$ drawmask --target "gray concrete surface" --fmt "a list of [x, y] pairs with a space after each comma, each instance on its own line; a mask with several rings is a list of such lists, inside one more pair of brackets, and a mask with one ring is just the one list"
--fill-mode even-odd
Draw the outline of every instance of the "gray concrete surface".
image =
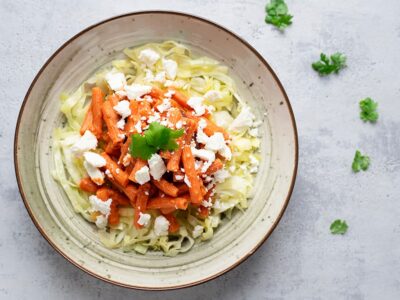
[[[264, 0], [244, 0], [96, 1], [22, 1], [0, 0], [0, 96], [0, 202], [2, 207], [0, 221], [0, 299], [159, 299], [400, 299], [400, 293], [400, 111], [400, 2], [396, 0], [343, 0], [329, 1], [315, 0], [287, 0], [295, 23], [282, 34], [264, 23]], [[211, 282], [193, 288], [167, 292], [141, 292], [116, 287], [93, 278], [72, 266], [53, 250], [40, 235], [29, 218], [20, 198], [16, 184], [12, 159], [14, 127], [22, 99], [32, 79], [44, 62], [64, 41], [90, 24], [118, 14], [145, 9], [171, 9], [192, 13], [220, 23], [246, 39], [268, 60], [284, 84], [292, 103], [297, 120], [300, 140], [300, 163], [298, 177], [293, 197], [281, 222], [271, 237], [261, 249], [238, 268]], [[309, 66], [322, 50], [329, 53], [340, 50], [348, 56], [348, 68], [339, 75], [320, 79]], [[380, 119], [376, 125], [363, 124], [358, 117], [358, 101], [369, 95], [379, 102]], [[356, 148], [370, 155], [372, 161], [370, 169], [365, 173], [352, 174], [350, 166]], [[336, 218], [346, 219], [349, 225], [349, 232], [342, 237], [329, 234], [329, 225]]]

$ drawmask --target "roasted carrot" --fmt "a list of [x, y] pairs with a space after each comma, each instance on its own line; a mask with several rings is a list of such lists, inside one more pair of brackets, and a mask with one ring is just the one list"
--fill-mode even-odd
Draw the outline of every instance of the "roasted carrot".
[[114, 201], [118, 204], [121, 205], [129, 205], [129, 199], [124, 195], [119, 192], [112, 189], [106, 187], [102, 187], [96, 192], [96, 196], [104, 201], [106, 201], [111, 198]]
[[101, 154], [106, 161], [106, 169], [110, 172], [112, 176], [116, 181], [118, 183], [122, 186], [125, 187], [128, 183], [129, 179], [128, 178], [128, 174], [119, 167], [118, 164], [106, 153], [104, 152]]
[[167, 164], [167, 170], [173, 172], [177, 172], [179, 169], [179, 165], [181, 158], [183, 142], [183, 138], [182, 137], [177, 139], [178, 148], [173, 152], [172, 151], [171, 156]]
[[187, 176], [190, 183], [189, 190], [191, 201], [192, 203], [197, 204], [201, 203], [201, 202], [203, 198], [201, 188], [200, 180], [196, 172], [195, 167], [195, 161], [191, 151], [190, 145], [185, 145], [183, 149], [182, 158], [182, 160], [186, 175]]
[[138, 122], [140, 121], [139, 108], [139, 102], [135, 100], [131, 100], [130, 102], [130, 106], [131, 114], [128, 118], [128, 120], [124, 128], [127, 134], [133, 133], [137, 133], [137, 131], [135, 127]]
[[117, 204], [117, 202], [113, 201], [110, 207], [110, 214], [108, 218], [108, 223], [111, 225], [117, 225], [119, 222], [119, 214]]
[[152, 183], [160, 190], [166, 194], [173, 197], [177, 197], [179, 189], [178, 191], [178, 189], [175, 185], [162, 178], [158, 181], [156, 180], [152, 180]]
[[138, 112], [141, 117], [147, 117], [151, 115], [152, 113], [152, 111], [150, 103], [146, 101], [142, 101], [139, 103]]
[[189, 187], [184, 183], [180, 183], [182, 184], [177, 185], [178, 189], [178, 196], [181, 196], [188, 193], [189, 191]]
[[165, 196], [167, 197], [156, 197], [149, 200], [147, 204], [147, 209], [159, 209], [164, 208], [162, 209], [172, 208], [177, 209], [186, 210], [188, 206], [188, 199], [187, 199], [183, 197], [176, 197], [176, 198]]
[[119, 121], [119, 117], [118, 115], [113, 108], [113, 104], [118, 103], [118, 98], [114, 95], [112, 95], [108, 97], [108, 101], [105, 101], [102, 106], [102, 112], [104, 121], [107, 127], [109, 136], [113, 143], [116, 144], [121, 142], [123, 138], [119, 135], [123, 132], [117, 127], [117, 122]]
[[218, 158], [215, 159], [215, 160], [210, 166], [207, 170], [206, 173], [208, 175], [210, 175], [214, 173], [223, 168], [223, 164], [221, 160]]
[[161, 150], [159, 153], [160, 156], [164, 159], [168, 160], [170, 159], [172, 155], [170, 151], [166, 150]]
[[175, 208], [160, 208], [160, 212], [165, 215], [168, 214], [169, 214], [175, 211], [177, 209]]
[[92, 113], [91, 104], [90, 104], [80, 129], [80, 134], [82, 135], [84, 134], [86, 130], [90, 130], [91, 128], [93, 117]]
[[129, 199], [131, 206], [135, 206], [137, 195], [138, 189], [132, 184], [128, 184], [123, 190], [125, 194]]
[[79, 188], [84, 191], [90, 193], [95, 194], [98, 189], [98, 185], [93, 182], [89, 177], [88, 177], [81, 179], [81, 180], [79, 184]]
[[208, 136], [212, 136], [214, 133], [219, 132], [223, 134], [226, 141], [227, 140], [229, 139], [229, 135], [225, 130], [225, 129], [217, 125], [213, 122], [207, 119], [208, 118], [202, 118], [206, 121], [207, 125], [203, 130]]
[[129, 176], [129, 180], [136, 182], [136, 177], [135, 179], [136, 172], [142, 168], [143, 167], [147, 165], [147, 163], [146, 161], [141, 159], [137, 159], [133, 169], [132, 170]]
[[173, 99], [182, 106], [185, 107], [189, 107], [188, 103], [187, 105], [188, 97], [186, 95], [179, 91], [175, 89], [175, 93], [172, 96]]
[[159, 88], [155, 87], [153, 87], [150, 93], [150, 96], [153, 98], [159, 99], [163, 98], [163, 96], [165, 92]]
[[169, 112], [169, 122], [175, 126], [182, 118], [182, 114], [180, 110], [176, 108], [171, 108]]
[[120, 151], [121, 153], [119, 158], [118, 163], [124, 166], [128, 166], [130, 164], [131, 160], [130, 156], [126, 157], [126, 156], [129, 152], [129, 148], [131, 141], [131, 137], [129, 136], [127, 140], [125, 142], [121, 147]]
[[92, 131], [95, 136], [99, 139], [102, 135], [102, 126], [103, 128], [102, 121], [102, 112], [103, 98], [104, 98], [102, 90], [98, 87], [94, 87], [93, 89], [92, 87], [92, 100], [91, 104], [92, 118]]
[[191, 140], [193, 137], [195, 132], [196, 132], [198, 124], [197, 120], [193, 119], [186, 119], [186, 132], [184, 136], [185, 143], [188, 145], [190, 144]]
[[104, 149], [104, 151], [108, 154], [112, 156], [118, 156], [120, 152], [120, 144], [122, 143], [112, 143], [114, 142], [110, 140], [106, 145]]
[[163, 216], [168, 220], [170, 224], [169, 225], [169, 229], [168, 229], [170, 233], [175, 233], [179, 230], [180, 226], [180, 225], [175, 217], [171, 214], [167, 214]]
[[134, 216], [134, 226], [139, 229], [143, 226], [137, 223], [140, 217], [140, 213], [143, 213], [147, 208], [147, 201], [148, 203], [150, 185], [149, 183], [145, 183], [139, 187], [137, 194], [137, 197], [135, 205]]

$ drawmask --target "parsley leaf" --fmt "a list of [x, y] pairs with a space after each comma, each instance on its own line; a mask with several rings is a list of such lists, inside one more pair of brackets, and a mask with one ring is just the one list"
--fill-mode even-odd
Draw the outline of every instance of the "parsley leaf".
[[337, 52], [330, 56], [330, 59], [326, 54], [322, 53], [320, 55], [320, 60], [313, 63], [312, 64], [312, 68], [316, 71], [322, 76], [328, 75], [332, 73], [337, 73], [346, 66], [346, 56], [341, 53]]
[[346, 222], [346, 221], [338, 219], [331, 224], [330, 229], [331, 233], [334, 234], [343, 234], [347, 232], [348, 226]]
[[173, 130], [156, 122], [152, 122], [149, 127], [144, 133], [144, 135], [136, 134], [131, 135], [131, 143], [129, 147], [130, 151], [130, 154], [134, 157], [140, 158], [146, 160], [150, 159], [151, 156], [159, 150], [167, 150], [172, 151], [177, 149], [178, 145], [175, 140], [177, 138], [183, 135], [184, 131], [183, 129], [179, 130]]
[[378, 103], [374, 101], [370, 98], [369, 97], [364, 99], [359, 102], [359, 106], [361, 110], [360, 113], [360, 118], [365, 122], [367, 121], [372, 122], [376, 122], [379, 116], [377, 111], [376, 111], [378, 104]]
[[366, 156], [361, 155], [360, 151], [358, 150], [357, 150], [354, 157], [352, 165], [352, 170], [357, 173], [358, 172], [361, 170], [365, 171], [366, 170], [368, 169], [370, 163], [370, 159], [369, 157], [365, 155]]
[[289, 14], [288, 13], [288, 8], [284, 0], [271, 0], [269, 4], [267, 4], [266, 9], [265, 8], [267, 14], [265, 18], [265, 22], [273, 25], [279, 29], [282, 30], [284, 29], [291, 24], [292, 24], [292, 20], [293, 16]]

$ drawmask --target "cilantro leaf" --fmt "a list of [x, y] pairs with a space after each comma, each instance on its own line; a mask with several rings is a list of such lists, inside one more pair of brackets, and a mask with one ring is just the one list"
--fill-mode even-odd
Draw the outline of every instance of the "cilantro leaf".
[[358, 150], [357, 150], [354, 157], [352, 165], [352, 170], [357, 173], [358, 172], [361, 170], [363, 170], [364, 171], [368, 169], [370, 163], [370, 159], [369, 157], [365, 155], [366, 156], [361, 155], [360, 151]]
[[337, 52], [330, 56], [330, 59], [326, 54], [322, 53], [320, 55], [320, 60], [313, 63], [312, 64], [312, 68], [316, 71], [322, 76], [328, 75], [332, 73], [337, 73], [346, 66], [346, 56], [341, 53]]
[[142, 158], [142, 159], [146, 160], [150, 159], [151, 155], [157, 151], [157, 148], [153, 146], [148, 144], [145, 137], [139, 134], [133, 134], [131, 137], [131, 143], [129, 148], [130, 150], [130, 154], [134, 157]]
[[173, 130], [156, 122], [152, 122], [149, 126], [149, 128], [145, 131], [143, 135], [137, 134], [133, 134], [131, 139], [130, 150], [130, 154], [134, 157], [140, 158], [146, 160], [150, 159], [151, 156], [159, 150], [167, 150], [172, 151], [177, 149], [178, 145], [174, 139], [181, 137], [184, 133], [184, 129], [178, 130]]
[[374, 101], [370, 98], [369, 97], [364, 99], [359, 102], [360, 112], [360, 118], [365, 122], [367, 121], [372, 122], [376, 122], [379, 116], [377, 111], [376, 111], [378, 104], [378, 103]]
[[273, 25], [279, 29], [282, 30], [284, 29], [288, 26], [292, 24], [292, 20], [293, 16], [289, 14], [288, 13], [288, 8], [284, 0], [271, 0], [269, 4], [267, 4], [266, 9], [265, 8], [267, 14], [265, 18], [265, 22]]
[[347, 232], [348, 226], [346, 222], [346, 221], [338, 219], [331, 224], [330, 229], [331, 233], [334, 234], [342, 234], [342, 235]]

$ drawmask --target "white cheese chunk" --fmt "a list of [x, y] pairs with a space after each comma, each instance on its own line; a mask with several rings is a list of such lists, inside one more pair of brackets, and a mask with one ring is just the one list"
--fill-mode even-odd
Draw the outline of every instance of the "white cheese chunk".
[[157, 73], [154, 77], [154, 81], [157, 82], [161, 83], [165, 83], [166, 79], [166, 73], [165, 71], [161, 71]]
[[90, 131], [86, 130], [83, 136], [81, 136], [77, 142], [71, 147], [71, 151], [76, 155], [81, 155], [82, 153], [96, 148], [98, 143], [96, 136]]
[[142, 168], [138, 170], [135, 174], [135, 181], [141, 185], [142, 185], [150, 181], [150, 178], [149, 169], [147, 166], [143, 166]]
[[150, 169], [150, 173], [155, 180], [159, 180], [164, 174], [166, 171], [167, 170], [164, 162], [160, 155], [156, 154], [153, 154], [148, 161], [148, 162]]
[[150, 85], [133, 84], [131, 85], [126, 85], [125, 88], [127, 95], [128, 99], [131, 100], [142, 100], [141, 97], [151, 92], [152, 88]]
[[154, 226], [154, 231], [157, 236], [164, 236], [168, 235], [168, 231], [170, 223], [169, 222], [164, 216], [159, 216], [155, 219]]
[[83, 163], [84, 167], [92, 181], [96, 183], [98, 185], [102, 185], [104, 182], [104, 173], [96, 167], [95, 167], [90, 164], [85, 160]]
[[253, 125], [253, 121], [255, 118], [254, 114], [250, 111], [250, 107], [246, 106], [244, 106], [239, 114], [230, 125], [230, 130], [237, 131], [246, 130]]
[[213, 113], [214, 122], [219, 126], [225, 128], [223, 129], [228, 129], [229, 126], [233, 121], [234, 120], [230, 114], [226, 111], [220, 111]]
[[85, 161], [94, 167], [99, 168], [106, 166], [106, 160], [100, 155], [94, 152], [86, 152], [83, 154]]
[[218, 132], [216, 132], [216, 133], [209, 137], [205, 145], [205, 149], [214, 151], [216, 152], [222, 150], [226, 145], [224, 137], [222, 133]]
[[134, 126], [135, 130], [136, 128], [137, 133], [142, 133], [141, 122], [142, 121], [138, 121]]
[[176, 61], [169, 59], [163, 59], [162, 64], [164, 69], [166, 73], [166, 77], [171, 80], [175, 80], [177, 73], [177, 65]]
[[91, 195], [90, 197], [89, 195], [89, 201], [91, 205], [91, 207], [90, 211], [93, 212], [99, 212], [103, 215], [104, 215], [108, 218], [109, 215], [111, 211], [111, 206], [112, 200], [111, 198], [106, 201], [104, 201], [100, 199], [95, 195]]
[[139, 214], [139, 218], [137, 222], [138, 222], [139, 225], [146, 227], [149, 225], [151, 219], [151, 215], [149, 214], [144, 213], [140, 212]]
[[195, 115], [197, 116], [201, 116], [202, 115], [206, 112], [206, 108], [203, 104], [203, 98], [201, 97], [191, 97], [187, 102], [188, 105], [195, 111]]
[[193, 156], [197, 157], [205, 161], [205, 162], [201, 168], [202, 173], [206, 172], [209, 167], [215, 160], [215, 153], [212, 151], [204, 149], [197, 149], [192, 147], [191, 149]]
[[100, 229], [104, 229], [107, 225], [108, 223], [108, 219], [103, 215], [99, 215], [98, 217], [97, 215], [95, 222], [96, 226]]
[[222, 96], [220, 92], [215, 90], [212, 90], [208, 91], [205, 95], [204, 93], [204, 98], [211, 102], [216, 101], [222, 98]]
[[110, 87], [113, 91], [119, 91], [123, 90], [123, 89], [126, 84], [126, 80], [125, 75], [121, 72], [119, 72], [115, 69], [113, 69], [105, 75], [105, 79]]
[[130, 102], [126, 100], [121, 100], [123, 101], [119, 101], [118, 104], [113, 107], [114, 110], [124, 119], [131, 115]]
[[164, 98], [162, 104], [158, 105], [157, 108], [160, 113], [162, 113], [169, 110], [171, 107], [171, 103], [170, 99], [166, 98]]
[[191, 183], [187, 175], [185, 173], [184, 179], [184, 183], [190, 188], [191, 187]]
[[116, 125], [118, 126], [116, 127], [122, 130], [124, 129], [125, 125], [125, 119], [121, 118], [117, 123]]
[[193, 230], [192, 233], [193, 238], [197, 238], [201, 236], [203, 233], [204, 227], [200, 225], [196, 225]]
[[151, 49], [145, 49], [140, 52], [138, 57], [140, 61], [141, 62], [147, 66], [150, 67], [154, 65], [160, 58], [160, 56], [158, 53]]

